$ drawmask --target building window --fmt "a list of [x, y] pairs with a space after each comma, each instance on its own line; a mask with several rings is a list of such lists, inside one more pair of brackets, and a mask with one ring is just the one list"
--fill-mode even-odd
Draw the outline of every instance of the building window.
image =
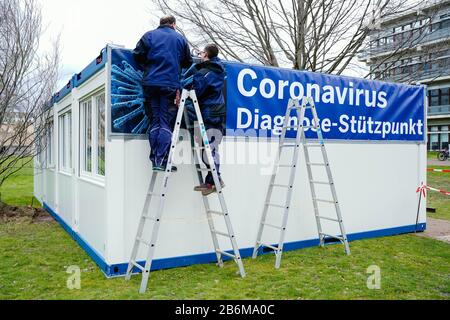
[[450, 88], [442, 88], [444, 89], [440, 89], [440, 105], [450, 105]]
[[49, 121], [47, 125], [46, 140], [46, 158], [47, 168], [53, 168], [54, 165], [53, 154], [54, 134], [53, 121]]
[[[432, 126], [430, 129], [430, 149], [433, 150], [438, 150], [439, 148], [439, 134], [435, 132], [439, 131], [437, 126]], [[434, 132], [436, 133], [433, 133]]]
[[82, 115], [83, 131], [82, 129], [83, 137], [82, 135], [83, 143], [83, 160], [84, 158], [83, 165], [83, 171], [90, 173], [92, 172], [92, 102], [90, 98], [89, 100], [82, 102]]
[[434, 89], [436, 90], [430, 90], [429, 93], [429, 106], [438, 106], [439, 104], [439, 89]]
[[447, 126], [442, 126], [441, 129], [440, 138], [441, 146], [441, 150], [445, 149], [449, 147], [449, 127]]
[[72, 173], [72, 123], [71, 110], [59, 116], [59, 170], [68, 173]]
[[104, 93], [96, 97], [97, 113], [97, 155], [98, 153], [97, 170], [98, 174], [104, 176], [105, 174], [105, 98]]
[[81, 136], [81, 146], [82, 174], [94, 177], [103, 177], [105, 174], [105, 95], [104, 92], [94, 95], [81, 102], [81, 121], [82, 125]]

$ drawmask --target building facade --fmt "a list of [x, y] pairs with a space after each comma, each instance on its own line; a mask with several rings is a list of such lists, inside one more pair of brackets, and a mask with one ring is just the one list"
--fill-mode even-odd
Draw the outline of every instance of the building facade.
[[369, 43], [366, 49], [361, 52], [358, 57], [360, 61], [365, 62], [370, 68], [371, 78], [385, 81], [400, 82], [415, 84], [426, 84], [428, 91], [428, 115], [427, 119], [428, 139], [427, 150], [441, 150], [448, 147], [450, 139], [450, 22], [450, 1], [446, 0], [426, 2], [415, 11], [405, 12], [386, 18], [379, 19], [373, 27], [369, 37]]

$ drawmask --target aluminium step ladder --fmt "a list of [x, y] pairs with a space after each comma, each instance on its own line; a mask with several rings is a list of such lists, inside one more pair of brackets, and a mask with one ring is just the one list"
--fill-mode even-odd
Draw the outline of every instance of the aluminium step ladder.
[[[276, 257], [275, 268], [279, 268], [283, 249], [289, 210], [291, 205], [293, 187], [296, 175], [300, 143], [303, 145], [308, 176], [319, 237], [320, 246], [324, 246], [326, 240], [331, 239], [336, 239], [343, 243], [346, 253], [350, 255], [350, 250], [346, 233], [344, 227], [341, 212], [325, 146], [314, 101], [311, 97], [304, 97], [300, 106], [299, 99], [290, 99], [288, 104], [280, 138], [278, 152], [267, 193], [252, 258], [256, 258], [260, 248], [267, 248], [274, 251]], [[278, 245], [273, 245], [262, 242], [262, 238], [264, 227], [270, 227], [280, 230], [280, 234]], [[283, 210], [282, 222], [281, 226], [265, 223], [270, 208], [277, 208]], [[321, 220], [326, 220], [338, 222], [341, 234], [339, 235], [333, 235], [322, 232]], [[283, 205], [271, 203], [272, 192], [275, 187], [287, 189], [287, 193], [285, 202]], [[319, 208], [318, 203], [328, 203], [334, 205], [337, 218], [326, 217], [319, 214]], [[331, 188], [332, 200], [316, 198], [316, 185], [327, 185]], [[328, 181], [320, 181], [314, 180], [312, 173], [312, 166], [324, 167], [326, 170]], [[276, 179], [277, 173], [280, 168], [289, 168], [289, 181], [287, 185], [276, 183]], [[280, 164], [281, 152], [288, 147], [294, 148], [294, 150], [291, 164]], [[314, 163], [310, 162], [309, 148], [320, 148], [323, 159], [323, 163]], [[297, 133], [295, 143], [286, 143], [286, 129], [297, 129]], [[319, 139], [307, 142], [305, 132], [307, 128], [316, 130]], [[311, 109], [314, 121], [310, 126], [303, 126], [306, 109]], [[296, 111], [298, 122], [296, 126], [289, 125], [291, 112]]]
[[[240, 275], [245, 278], [245, 273], [242, 261], [232, 226], [219, 179], [214, 163], [209, 142], [198, 103], [195, 91], [183, 89], [181, 99], [173, 132], [166, 169], [164, 175], [159, 192], [155, 190], [157, 174], [159, 173], [153, 172], [144, 205], [126, 275], [126, 280], [130, 280], [133, 270], [137, 269], [142, 272], [142, 278], [139, 293], [145, 293], [153, 260], [166, 197], [168, 190], [168, 182], [171, 172], [174, 154], [179, 137], [182, 118], [184, 113], [186, 122], [185, 104], [187, 99], [191, 98], [195, 109], [198, 125], [204, 147], [200, 147], [198, 142], [193, 143], [194, 154], [198, 156], [198, 151], [203, 149], [206, 153], [208, 162], [210, 164], [209, 168], [202, 168], [200, 164], [202, 161], [198, 159], [196, 166], [199, 183], [203, 183], [203, 179], [202, 172], [211, 172], [213, 177], [221, 208], [221, 211], [211, 210], [207, 197], [202, 195], [208, 222], [219, 267], [223, 266], [223, 256], [229, 257], [237, 263]], [[225, 237], [230, 239], [234, 253], [225, 252], [220, 249], [217, 236]], [[216, 230], [213, 221], [212, 215], [222, 216], [225, 220], [227, 231], [225, 232]], [[148, 249], [144, 266], [138, 263], [137, 258], [140, 245], [145, 245]], [[159, 203], [155, 215], [150, 215], [148, 211], [150, 206], [151, 200], [155, 197], [159, 198]], [[150, 238], [149, 240], [144, 234], [144, 229], [147, 222], [153, 221]]]

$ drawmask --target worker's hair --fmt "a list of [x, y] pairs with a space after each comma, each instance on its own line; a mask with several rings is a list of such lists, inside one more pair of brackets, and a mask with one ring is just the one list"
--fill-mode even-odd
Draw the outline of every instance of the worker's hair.
[[171, 25], [175, 23], [176, 23], [176, 18], [172, 15], [168, 15], [163, 17], [160, 19], [160, 23], [161, 27], [163, 25]]
[[204, 50], [207, 54], [209, 59], [211, 59], [218, 56], [219, 50], [218, 46], [214, 44], [209, 44], [205, 46]]

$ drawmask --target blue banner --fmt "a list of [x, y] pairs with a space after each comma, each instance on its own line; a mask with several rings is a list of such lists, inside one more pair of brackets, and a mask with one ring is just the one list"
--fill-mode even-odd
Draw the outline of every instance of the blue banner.
[[[308, 95], [314, 99], [321, 129], [325, 139], [352, 140], [368, 140], [425, 141], [424, 87], [413, 86], [294, 70], [250, 65], [238, 63], [225, 62], [227, 73], [226, 92], [227, 120], [227, 136], [253, 136], [276, 137], [280, 135], [289, 98], [298, 98]], [[121, 134], [144, 134], [148, 132], [149, 120], [145, 114], [143, 90], [141, 84], [143, 73], [136, 64], [130, 50], [113, 48], [111, 66], [111, 132]], [[317, 138], [317, 134], [310, 129], [305, 129], [307, 138]], [[305, 125], [311, 124], [312, 114], [308, 111], [305, 118]], [[296, 129], [288, 129], [287, 137], [296, 137]], [[290, 117], [291, 126], [296, 124], [297, 119], [294, 111]]]
[[120, 49], [113, 49], [111, 55], [111, 132], [122, 134], [145, 134], [149, 126], [149, 120], [145, 114], [144, 103], [144, 97], [142, 85], [143, 72], [136, 63], [130, 50]]
[[[276, 136], [280, 135], [289, 98], [297, 98], [308, 96], [314, 99], [321, 129], [325, 139], [363, 140], [391, 140], [424, 141], [425, 136], [424, 87], [396, 84], [339, 76], [277, 68], [254, 66], [237, 63], [227, 63], [227, 135], [240, 136], [244, 135], [253, 136]], [[309, 125], [313, 119], [311, 112], [307, 111], [304, 125]], [[310, 129], [305, 129], [307, 138], [317, 138], [317, 134]], [[287, 137], [296, 137], [296, 128], [287, 130]], [[293, 111], [289, 121], [295, 124], [298, 119]]]

